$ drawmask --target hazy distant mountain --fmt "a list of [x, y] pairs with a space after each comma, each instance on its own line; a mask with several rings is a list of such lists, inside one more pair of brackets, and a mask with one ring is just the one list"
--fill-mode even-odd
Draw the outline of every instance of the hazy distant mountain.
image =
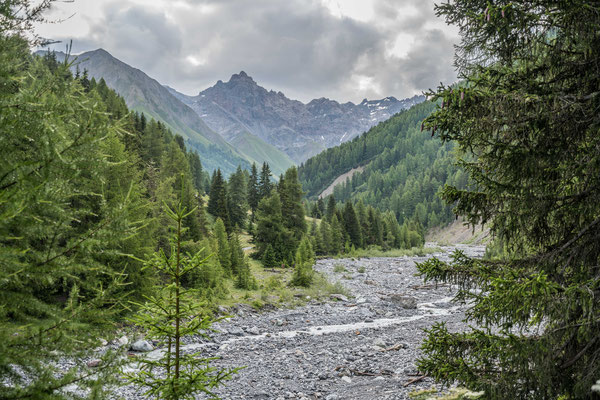
[[218, 132], [231, 143], [239, 137], [249, 133], [282, 150], [294, 160], [299, 163], [325, 149], [349, 140], [387, 118], [424, 100], [424, 96], [415, 96], [409, 99], [399, 100], [393, 97], [372, 101], [363, 100], [359, 105], [349, 102], [341, 104], [335, 101], [324, 98], [312, 100], [307, 104], [287, 98], [282, 92], [268, 91], [259, 85], [243, 71], [232, 76], [228, 82], [219, 81], [213, 86], [201, 92], [196, 96], [186, 96], [169, 87], [172, 94], [196, 111], [209, 127]]
[[[115, 58], [103, 49], [99, 49], [78, 55], [76, 62], [79, 66], [80, 71], [87, 69], [90, 78], [104, 78], [108, 86], [124, 97], [129, 108], [141, 112], [165, 123], [172, 129], [173, 133], [177, 133], [183, 136], [189, 146], [198, 152], [205, 167], [209, 170], [220, 167], [225, 173], [232, 172], [239, 164], [248, 167], [248, 159], [204, 123], [197, 113], [170, 93], [166, 88], [140, 70], [132, 67]], [[59, 52], [55, 54], [59, 60], [64, 60], [65, 54]], [[43, 50], [36, 54], [45, 54]]]

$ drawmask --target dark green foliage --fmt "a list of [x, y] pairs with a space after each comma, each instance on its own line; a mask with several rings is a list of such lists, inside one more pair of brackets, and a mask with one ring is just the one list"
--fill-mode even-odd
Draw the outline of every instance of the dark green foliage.
[[193, 289], [185, 289], [181, 283], [185, 276], [202, 266], [206, 261], [201, 252], [191, 255], [184, 255], [182, 251], [183, 220], [195, 210], [188, 211], [181, 200], [173, 211], [167, 206], [165, 210], [177, 228], [172, 237], [170, 257], [162, 249], [149, 258], [145, 267], [157, 271], [167, 278], [167, 283], [156, 288], [156, 294], [147, 297], [145, 304], [139, 304], [140, 310], [133, 319], [134, 323], [146, 333], [148, 337], [158, 340], [160, 346], [166, 349], [160, 359], [139, 358], [140, 370], [126, 374], [129, 381], [148, 389], [145, 394], [163, 399], [195, 399], [197, 393], [204, 393], [214, 397], [212, 389], [222, 384], [227, 379], [238, 370], [232, 369], [219, 369], [210, 366], [211, 359], [201, 357], [198, 353], [186, 354], [181, 347], [183, 339], [190, 336], [205, 336], [205, 332], [210, 329], [212, 322], [205, 309], [206, 305], [199, 302], [197, 295]]
[[291, 233], [291, 240], [287, 241], [288, 249], [287, 253], [294, 253], [299, 242], [306, 232], [307, 228], [303, 206], [301, 202], [303, 194], [301, 186], [297, 179], [297, 170], [294, 166], [286, 171], [284, 176], [280, 180], [278, 190], [281, 202], [281, 210], [284, 227]]
[[283, 261], [288, 256], [288, 241], [291, 235], [284, 225], [279, 195], [275, 190], [270, 195], [260, 201], [257, 211], [257, 215], [256, 230], [254, 240], [256, 247], [256, 256], [261, 258], [269, 245], [273, 251], [273, 258], [279, 262]]
[[419, 364], [422, 371], [442, 381], [458, 382], [473, 389], [485, 391], [485, 397], [493, 399], [594, 399], [591, 389], [600, 372], [600, 123], [600, 76], [597, 71], [600, 64], [600, 9], [595, 1], [543, 2], [519, 1], [496, 2], [460, 0], [441, 4], [436, 11], [461, 29], [462, 42], [457, 54], [457, 64], [466, 82], [463, 87], [440, 87], [434, 96], [442, 102], [434, 114], [426, 120], [425, 126], [446, 141], [456, 142], [461, 154], [460, 164], [476, 185], [468, 190], [450, 186], [444, 188], [443, 197], [472, 223], [486, 222], [507, 251], [498, 259], [472, 260], [459, 253], [448, 263], [432, 260], [418, 267], [427, 280], [444, 281], [460, 285], [458, 300], [469, 303], [467, 316], [471, 329], [461, 333], [453, 333], [443, 325], [433, 326], [423, 347], [424, 355]]
[[[330, 149], [306, 161], [299, 169], [299, 178], [309, 197], [315, 197], [320, 193], [340, 175], [360, 166], [364, 167], [363, 172], [357, 172], [343, 183], [335, 186], [333, 194], [338, 202], [350, 200], [355, 204], [362, 200], [365, 205], [369, 205], [383, 212], [392, 210], [400, 224], [413, 218], [417, 213], [417, 207], [420, 207], [420, 223], [426, 228], [439, 224], [449, 223], [453, 217], [450, 207], [444, 204], [437, 194], [446, 183], [463, 188], [466, 184], [466, 176], [453, 165], [452, 144], [443, 144], [431, 137], [420, 132], [421, 121], [435, 109], [435, 103], [425, 102], [403, 111], [351, 141]], [[326, 216], [330, 221], [331, 213], [328, 206]]]
[[349, 201], [345, 203], [343, 214], [344, 226], [345, 230], [348, 235], [351, 244], [358, 248], [358, 247], [362, 247], [362, 241], [361, 228], [358, 221], [354, 208]]
[[218, 259], [222, 268], [226, 275], [230, 277], [233, 275], [231, 250], [229, 244], [228, 236], [226, 231], [225, 226], [221, 218], [217, 218], [217, 219], [213, 227], [213, 233], [216, 239], [217, 245], [217, 253]]
[[227, 192], [228, 198], [228, 208], [231, 226], [240, 229], [246, 226], [248, 205], [247, 184], [247, 180], [245, 175], [241, 168], [238, 165], [236, 172], [231, 175], [229, 179]]
[[219, 168], [213, 174], [209, 195], [209, 200], [207, 206], [207, 212], [214, 216], [216, 218], [220, 218], [225, 226], [228, 233], [231, 231], [231, 223], [228, 206], [228, 202], [227, 185]]
[[263, 253], [262, 260], [263, 266], [266, 268], [274, 268], [278, 266], [279, 266], [278, 260], [277, 260], [275, 252], [271, 244], [267, 244], [267, 245]]
[[261, 170], [259, 183], [258, 187], [259, 201], [264, 198], [270, 195], [272, 188], [273, 190], [273, 185], [271, 181], [271, 173], [269, 165], [265, 162], [264, 162]]
[[254, 218], [258, 204], [261, 198], [259, 193], [258, 174], [255, 162], [254, 164], [253, 162], [247, 188], [248, 203], [252, 213], [252, 220]]

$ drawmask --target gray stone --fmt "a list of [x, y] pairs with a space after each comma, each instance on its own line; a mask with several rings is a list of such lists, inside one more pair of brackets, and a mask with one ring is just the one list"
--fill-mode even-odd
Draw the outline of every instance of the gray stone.
[[377, 347], [384, 348], [386, 347], [386, 342], [381, 338], [377, 338], [373, 341], [373, 345]]
[[129, 343], [129, 338], [125, 335], [123, 335], [123, 336], [115, 340], [115, 343], [120, 347], [124, 347], [128, 345]]
[[87, 366], [91, 368], [94, 368], [100, 366], [102, 364], [102, 360], [98, 359], [94, 359], [88, 362], [87, 361]]
[[416, 309], [417, 307], [417, 301], [415, 297], [405, 295], [397, 294], [393, 294], [389, 296], [389, 297], [392, 302], [405, 309]]
[[244, 336], [244, 331], [240, 328], [235, 326], [228, 329], [229, 334], [236, 336]]
[[154, 350], [154, 347], [148, 341], [144, 340], [138, 340], [131, 345], [130, 350], [138, 352], [148, 352]]
[[260, 333], [259, 329], [255, 326], [253, 326], [251, 327], [246, 329], [246, 332], [251, 334], [254, 335], [259, 335]]
[[353, 381], [352, 380], [351, 378], [347, 376], [344, 376], [340, 379], [343, 379], [341, 380], [349, 384]]
[[341, 294], [331, 294], [330, 297], [332, 299], [341, 301], [346, 302], [348, 302], [348, 298], [345, 296]]

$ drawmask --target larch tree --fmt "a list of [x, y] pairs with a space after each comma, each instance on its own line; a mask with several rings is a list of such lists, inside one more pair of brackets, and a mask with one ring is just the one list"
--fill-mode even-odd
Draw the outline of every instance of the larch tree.
[[496, 238], [504, 243], [507, 250], [502, 258], [478, 260], [457, 252], [450, 263], [432, 260], [420, 265], [419, 270], [426, 280], [444, 281], [459, 285], [456, 301], [468, 304], [466, 315], [470, 328], [465, 332], [452, 332], [442, 323], [430, 328], [419, 365], [421, 371], [445, 382], [457, 382], [471, 389], [484, 391], [487, 399], [593, 398], [591, 387], [600, 376], [600, 114], [600, 4], [596, 1], [573, 0], [569, 2], [456, 0], [436, 6], [437, 13], [459, 28], [462, 40], [457, 49], [456, 64], [465, 83], [454, 87], [441, 86], [432, 96], [439, 104], [437, 111], [425, 120], [424, 127], [446, 141], [454, 141], [461, 152], [460, 164], [474, 184], [465, 188], [445, 187], [443, 197], [471, 223], [487, 223]]

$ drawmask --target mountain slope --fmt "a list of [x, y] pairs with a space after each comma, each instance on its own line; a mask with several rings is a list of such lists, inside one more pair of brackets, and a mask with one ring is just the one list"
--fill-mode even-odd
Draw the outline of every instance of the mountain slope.
[[398, 112], [424, 100], [422, 95], [400, 101], [392, 97], [374, 101], [365, 100], [357, 105], [350, 102], [342, 104], [335, 101], [323, 98], [313, 100], [307, 104], [287, 98], [282, 92], [268, 91], [256, 83], [252, 78], [243, 71], [233, 75], [227, 83], [219, 81], [213, 86], [201, 92], [196, 96], [188, 96], [170, 89], [172, 94], [195, 110], [208, 126], [219, 133], [231, 143], [240, 135], [251, 134], [283, 151], [296, 162], [301, 162], [325, 149], [351, 139], [357, 135]]
[[[234, 171], [238, 164], [248, 167], [248, 161], [218, 134], [208, 127], [194, 111], [174, 96], [163, 86], [140, 70], [132, 67], [114, 57], [102, 49], [81, 53], [76, 58], [73, 69], [78, 65], [80, 70], [87, 70], [90, 78], [99, 79], [103, 77], [107, 84], [124, 98], [129, 108], [146, 114], [165, 123], [171, 129], [185, 138], [188, 146], [199, 152], [202, 162], [208, 170], [220, 168], [227, 173]], [[56, 53], [59, 61], [64, 59], [65, 53]], [[45, 54], [41, 51], [36, 54]]]
[[346, 181], [334, 187], [333, 196], [339, 201], [351, 200], [356, 201], [362, 200], [366, 204], [384, 210], [392, 210], [401, 224], [405, 220], [415, 218], [425, 227], [432, 227], [450, 221], [453, 216], [450, 207], [444, 204], [436, 194], [444, 184], [450, 184], [460, 187], [466, 186], [466, 176], [453, 165], [452, 145], [441, 142], [427, 133], [420, 130], [421, 121], [435, 109], [436, 105], [426, 101], [400, 113], [374, 127], [367, 132], [351, 141], [330, 149], [306, 161], [299, 169], [299, 178], [309, 197], [316, 197], [338, 177], [356, 168], [363, 167], [362, 171], [357, 171]]

